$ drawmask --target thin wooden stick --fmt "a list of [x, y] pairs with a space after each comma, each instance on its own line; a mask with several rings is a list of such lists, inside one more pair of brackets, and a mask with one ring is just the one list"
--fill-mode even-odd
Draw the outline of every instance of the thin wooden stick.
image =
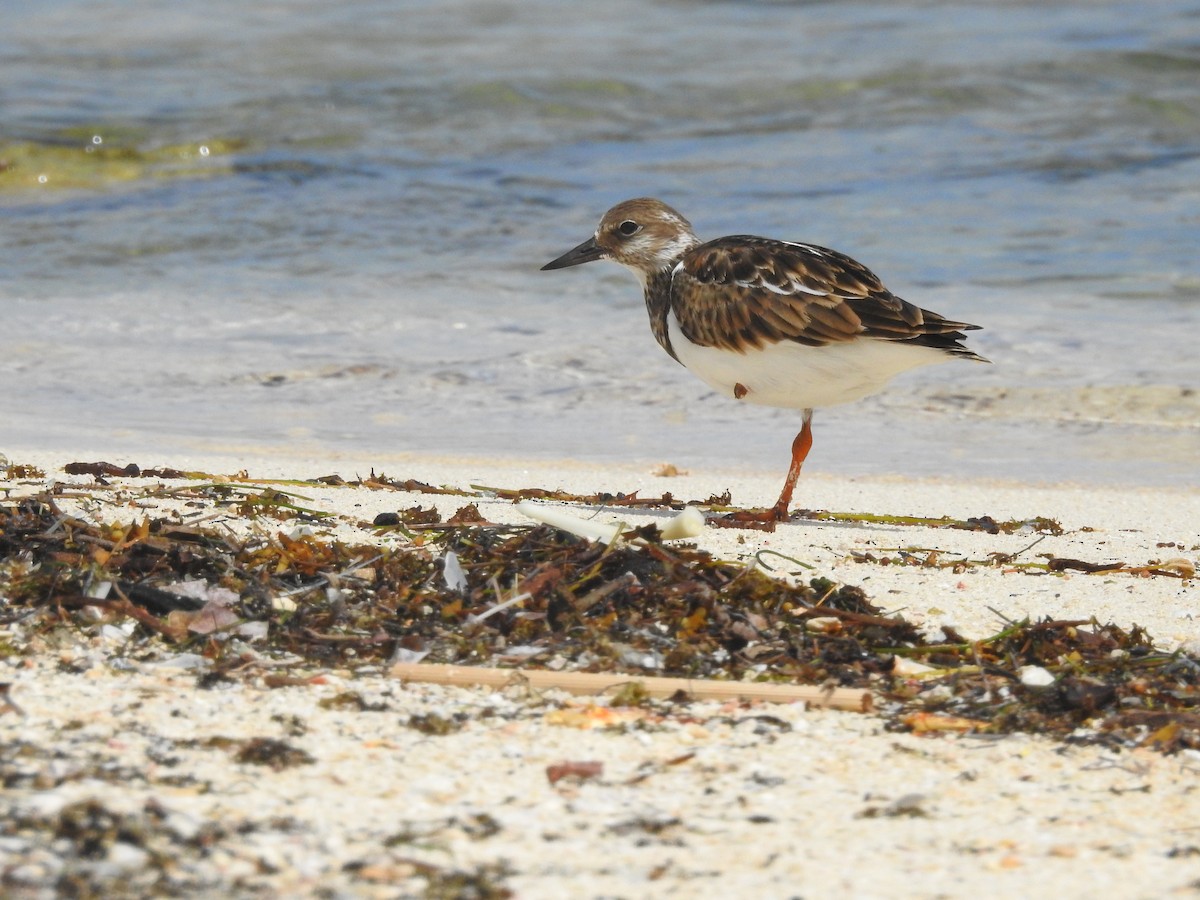
[[559, 689], [576, 694], [601, 694], [630, 683], [639, 683], [651, 697], [670, 697], [681, 691], [695, 699], [739, 700], [756, 700], [772, 702], [806, 702], [809, 706], [866, 713], [874, 709], [870, 691], [844, 688], [824, 688], [819, 686], [622, 675], [601, 673], [557, 672], [544, 670], [510, 669], [414, 663], [396, 663], [390, 669], [388, 674], [406, 681], [458, 686], [480, 686], [498, 688], [524, 684], [536, 690]]

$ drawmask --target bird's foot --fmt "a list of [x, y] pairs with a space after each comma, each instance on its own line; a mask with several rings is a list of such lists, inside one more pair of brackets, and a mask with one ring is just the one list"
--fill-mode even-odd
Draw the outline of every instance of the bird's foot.
[[737, 510], [709, 520], [709, 524], [716, 527], [749, 529], [773, 532], [779, 522], [787, 522], [789, 518], [786, 506], [781, 507], [777, 503], [774, 507], [753, 509]]

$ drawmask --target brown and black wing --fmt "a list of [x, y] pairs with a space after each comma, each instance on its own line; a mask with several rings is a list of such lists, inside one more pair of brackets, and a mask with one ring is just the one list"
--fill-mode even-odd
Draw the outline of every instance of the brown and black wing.
[[949, 320], [901, 299], [888, 291], [873, 272], [846, 255], [818, 246], [746, 236], [730, 236], [702, 244], [686, 254], [673, 273], [672, 308], [684, 334], [695, 344], [741, 350], [786, 340], [814, 346], [865, 338], [910, 342], [970, 358], [981, 358], [960, 344], [965, 337], [961, 332], [979, 327]]

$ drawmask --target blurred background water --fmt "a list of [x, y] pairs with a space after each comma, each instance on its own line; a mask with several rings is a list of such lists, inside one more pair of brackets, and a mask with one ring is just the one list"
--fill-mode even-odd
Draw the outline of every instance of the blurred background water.
[[812, 471], [1197, 485], [1200, 462], [1200, 6], [1193, 2], [708, 2], [619, 0], [587, 5], [540, 1], [161, 3], [46, 0], [37, 4], [0, 3], [0, 449], [87, 450], [150, 466], [200, 452], [346, 454], [383, 460], [398, 452], [636, 461], [783, 470], [799, 415], [720, 399], [661, 352], [650, 335], [636, 280], [610, 263], [544, 274], [537, 267], [587, 237], [604, 209], [627, 196], [658, 195], [690, 217], [702, 237], [748, 232], [820, 243], [856, 256], [911, 302], [985, 326], [970, 342], [996, 365], [952, 364], [907, 375], [879, 398], [817, 413]]

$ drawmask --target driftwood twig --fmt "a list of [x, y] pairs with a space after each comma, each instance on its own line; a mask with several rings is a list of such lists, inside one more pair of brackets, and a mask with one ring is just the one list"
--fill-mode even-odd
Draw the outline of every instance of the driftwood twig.
[[459, 686], [479, 686], [501, 688], [516, 684], [525, 684], [537, 690], [558, 689], [577, 694], [600, 694], [636, 682], [652, 697], [670, 697], [681, 691], [694, 699], [755, 700], [774, 702], [806, 702], [809, 706], [867, 713], [873, 709], [872, 694], [865, 690], [789, 684], [641, 676], [612, 673], [557, 672], [544, 670], [494, 668], [415, 663], [396, 663], [390, 669], [388, 674], [406, 681]]

